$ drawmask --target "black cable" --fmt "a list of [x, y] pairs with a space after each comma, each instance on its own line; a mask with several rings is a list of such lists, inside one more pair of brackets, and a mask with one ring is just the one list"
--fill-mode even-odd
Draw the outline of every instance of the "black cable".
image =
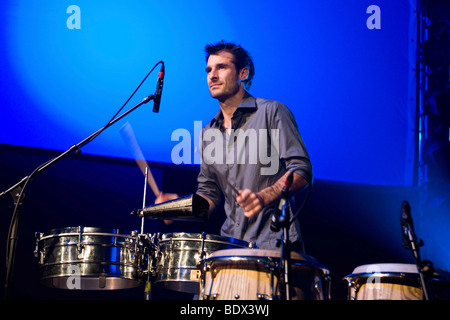
[[310, 183], [306, 188], [307, 188], [307, 192], [304, 199], [302, 203], [290, 221], [288, 226], [290, 226], [292, 224], [303, 209], [307, 202], [309, 198], [312, 186]]
[[84, 147], [82, 146], [86, 145], [94, 139], [102, 132], [107, 128], [109, 127], [111, 123], [123, 109], [128, 103], [139, 89], [149, 76], [159, 64], [165, 65], [164, 64], [162, 60], [157, 63], [154, 66], [148, 73], [134, 91], [131, 95], [125, 102], [122, 106], [107, 123], [107, 124], [98, 131], [92, 138], [85, 142], [81, 145], [78, 147]]

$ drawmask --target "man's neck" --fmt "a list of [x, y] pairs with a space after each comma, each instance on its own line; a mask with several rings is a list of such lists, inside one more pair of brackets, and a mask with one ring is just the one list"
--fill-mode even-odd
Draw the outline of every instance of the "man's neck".
[[245, 90], [241, 88], [237, 94], [229, 98], [224, 101], [219, 101], [220, 108], [222, 112], [222, 114], [224, 118], [224, 125], [227, 129], [231, 129], [231, 120], [234, 113], [237, 108], [241, 102], [245, 95]]

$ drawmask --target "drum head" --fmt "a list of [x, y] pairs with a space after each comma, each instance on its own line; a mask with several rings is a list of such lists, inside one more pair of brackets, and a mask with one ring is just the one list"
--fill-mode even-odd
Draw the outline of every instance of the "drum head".
[[370, 264], [362, 265], [357, 267], [353, 270], [352, 274], [364, 274], [379, 273], [398, 274], [403, 273], [414, 274], [418, 274], [418, 270], [416, 265], [412, 264], [387, 263], [386, 263], [382, 263], [378, 264]]
[[[210, 257], [212, 258], [219, 257], [233, 257], [231, 256], [238, 257], [265, 257], [280, 258], [282, 253], [278, 250], [256, 249], [241, 248], [237, 248], [233, 249], [219, 250], [212, 253]], [[291, 252], [291, 258], [296, 260], [309, 261], [316, 261], [315, 259], [309, 256], [295, 252]]]
[[[216, 263], [221, 261], [234, 260], [258, 260], [264, 263], [270, 260], [274, 260], [279, 261], [281, 256], [281, 251], [279, 250], [256, 249], [242, 248], [238, 248], [232, 249], [219, 250], [212, 253], [209, 258], [203, 260], [202, 263], [207, 263], [212, 262]], [[311, 268], [321, 269], [324, 274], [329, 274], [328, 268], [318, 263], [316, 259], [311, 256], [292, 251], [291, 254], [291, 261], [292, 265], [307, 266]]]

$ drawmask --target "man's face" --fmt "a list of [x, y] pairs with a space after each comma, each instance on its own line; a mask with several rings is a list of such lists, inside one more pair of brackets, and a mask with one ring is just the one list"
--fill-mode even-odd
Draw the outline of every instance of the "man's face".
[[221, 101], [223, 101], [237, 94], [240, 88], [239, 83], [240, 78], [239, 77], [233, 61], [233, 54], [225, 51], [221, 51], [216, 54], [209, 56], [206, 69], [207, 75], [207, 81], [211, 96]]

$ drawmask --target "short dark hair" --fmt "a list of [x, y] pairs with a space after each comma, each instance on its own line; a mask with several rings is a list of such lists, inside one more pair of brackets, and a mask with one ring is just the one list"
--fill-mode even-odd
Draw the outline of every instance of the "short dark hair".
[[205, 46], [206, 60], [207, 62], [211, 54], [212, 55], [217, 54], [222, 51], [225, 51], [233, 54], [234, 58], [233, 62], [238, 72], [242, 69], [246, 67], [249, 69], [249, 74], [247, 79], [243, 80], [244, 85], [244, 89], [249, 90], [255, 71], [253, 61], [249, 53], [240, 46], [233, 43], [227, 43], [222, 40], [222, 41], [216, 44], [210, 44]]

